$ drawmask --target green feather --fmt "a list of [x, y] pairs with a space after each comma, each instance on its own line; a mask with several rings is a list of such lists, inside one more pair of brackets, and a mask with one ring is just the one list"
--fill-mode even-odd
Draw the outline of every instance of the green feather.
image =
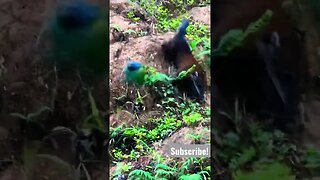
[[135, 84], [141, 86], [145, 84], [145, 77], [147, 74], [148, 73], [146, 67], [144, 66], [142, 66], [139, 70], [135, 71], [129, 71], [127, 67], [126, 68], [124, 72], [125, 72], [126, 80], [129, 84]]

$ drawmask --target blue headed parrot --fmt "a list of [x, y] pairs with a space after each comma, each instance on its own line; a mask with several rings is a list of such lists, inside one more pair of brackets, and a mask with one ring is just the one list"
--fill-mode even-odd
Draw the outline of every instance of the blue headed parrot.
[[73, 0], [69, 2], [59, 4], [49, 22], [48, 27], [52, 48], [53, 59], [59, 68], [64, 69], [75, 69], [80, 70], [80, 75], [89, 75], [89, 77], [93, 77], [107, 74], [108, 62], [107, 56], [108, 42], [108, 21], [107, 12], [97, 5], [80, 0]]
[[144, 85], [151, 86], [158, 82], [167, 83], [171, 83], [175, 78], [170, 77], [165, 74], [157, 72], [153, 67], [147, 66], [135, 61], [129, 61], [126, 65], [124, 69], [125, 79], [128, 84], [134, 84], [140, 86]]
[[126, 65], [124, 71], [125, 75], [125, 79], [128, 84], [133, 84], [141, 86], [145, 84], [145, 77], [147, 74], [148, 73], [146, 67], [139, 62], [133, 61], [129, 61]]

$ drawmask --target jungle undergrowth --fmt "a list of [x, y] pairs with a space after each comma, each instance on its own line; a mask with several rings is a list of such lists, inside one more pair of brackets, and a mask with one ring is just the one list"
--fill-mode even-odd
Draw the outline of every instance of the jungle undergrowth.
[[[187, 35], [186, 35], [190, 42], [190, 46], [196, 59], [202, 61], [206, 63], [210, 63], [211, 48], [210, 37], [210, 32], [208, 26], [203, 24], [199, 22], [192, 21], [190, 16], [188, 14], [187, 10], [195, 6], [198, 2], [194, 0], [188, 0], [185, 2], [181, 0], [171, 0], [167, 3], [161, 1], [135, 0], [129, 0], [129, 3], [134, 7], [129, 11], [127, 13], [127, 18], [135, 22], [141, 21], [141, 19], [135, 15], [143, 13], [146, 17], [151, 19], [155, 21], [156, 29], [158, 32], [163, 33], [177, 30], [182, 20], [186, 18], [190, 20], [190, 24], [187, 30]], [[201, 3], [210, 4], [210, 1], [201, 1]]]
[[[210, 174], [211, 168], [210, 164], [206, 162], [208, 162], [207, 158], [187, 158], [185, 161], [175, 162], [173, 166], [171, 166], [162, 162], [158, 162], [154, 164], [154, 167], [149, 167], [145, 169], [136, 169], [130, 172], [129, 170], [134, 169], [130, 162], [126, 164], [124, 163], [117, 163], [117, 169], [113, 175], [113, 179], [115, 180], [119, 177], [126, 177], [123, 175], [127, 173], [128, 179], [151, 179], [149, 180], [156, 179], [173, 179], [190, 180], [198, 180], [207, 179]], [[194, 169], [196, 164], [198, 170]]]
[[[162, 141], [182, 127], [195, 127], [201, 124], [203, 126], [208, 126], [210, 121], [210, 107], [204, 107], [197, 103], [184, 97], [178, 96], [176, 95], [174, 86], [169, 82], [173, 79], [150, 68], [151, 73], [145, 77], [146, 83], [145, 83], [159, 100], [155, 106], [157, 110], [162, 111], [162, 115], [158, 117], [149, 117], [141, 121], [142, 123], [135, 126], [129, 127], [123, 124], [115, 128], [111, 128], [111, 138], [110, 143], [111, 147], [110, 152], [115, 161], [134, 161], [140, 158], [140, 157], [156, 153], [152, 146], [155, 143]], [[144, 103], [143, 99], [139, 93], [137, 93], [136, 99], [131, 101], [137, 105], [138, 103], [143, 105]], [[191, 67], [189, 70], [181, 72], [176, 78], [182, 78], [190, 73], [194, 67]], [[192, 173], [191, 177], [197, 176], [202, 178], [201, 174], [196, 175]], [[154, 161], [158, 160], [157, 156], [152, 156]], [[142, 117], [143, 112], [138, 112], [138, 116]], [[135, 171], [142, 176], [142, 171]], [[198, 142], [199, 143], [209, 143], [207, 142]], [[131, 176], [137, 176], [135, 175], [131, 173]]]
[[[48, 128], [48, 121], [53, 115], [58, 113], [55, 104], [57, 97], [58, 79], [56, 67], [54, 65], [55, 79], [55, 85], [51, 88], [52, 94], [50, 97], [50, 104], [40, 106], [36, 111], [27, 113], [21, 113], [17, 112], [11, 113], [8, 115], [16, 118], [21, 121], [19, 122], [23, 140], [21, 144], [22, 152], [21, 156], [12, 156], [13, 166], [20, 166], [28, 178], [30, 179], [29, 175], [35, 176], [33, 170], [37, 167], [35, 163], [39, 160], [43, 159], [47, 159], [55, 163], [59, 164], [59, 166], [67, 171], [70, 171], [71, 176], [75, 177], [75, 179], [82, 179], [84, 175], [90, 180], [90, 175], [84, 164], [93, 159], [99, 159], [102, 154], [92, 151], [92, 147], [98, 149], [95, 144], [104, 144], [100, 140], [94, 139], [89, 141], [90, 147], [84, 147], [87, 149], [78, 151], [74, 154], [76, 159], [80, 161], [77, 168], [73, 167], [70, 163], [64, 161], [62, 158], [52, 154], [38, 154], [43, 146], [45, 139], [53, 134], [58, 134], [60, 133], [64, 135], [70, 132], [77, 138], [81, 136], [87, 137], [92, 136], [93, 138], [92, 131], [97, 130], [100, 134], [105, 134], [106, 127], [100, 113], [101, 113], [97, 107], [94, 99], [90, 91], [88, 91], [88, 103], [91, 110], [87, 118], [84, 119], [75, 125], [76, 127], [72, 130], [67, 127], [57, 126]], [[88, 152], [92, 154], [91, 158], [89, 159], [81, 157], [81, 155]], [[72, 144], [72, 148], [78, 148], [78, 145]], [[58, 149], [64, 151], [64, 150], [65, 149]]]
[[[225, 173], [229, 172], [229, 173], [233, 178], [238, 180], [247, 179], [260, 179], [265, 178], [280, 179], [295, 179], [298, 177], [304, 177], [317, 174], [320, 164], [320, 151], [312, 147], [303, 147], [299, 146], [299, 142], [292, 139], [289, 136], [277, 129], [267, 129], [265, 124], [260, 121], [252, 118], [245, 112], [245, 108], [239, 106], [237, 99], [236, 98], [234, 112], [230, 113], [224, 112], [219, 112], [232, 122], [228, 127], [229, 131], [225, 133], [223, 133], [213, 127], [214, 132], [218, 132], [214, 140], [214, 148], [216, 149], [214, 157], [216, 164], [222, 166], [214, 170], [222, 168]], [[219, 176], [224, 177], [229, 175], [214, 172]]]
[[[157, 106], [163, 110], [163, 115], [159, 117], [153, 118], [152, 117], [144, 120], [144, 123], [139, 126], [131, 127], [125, 127], [125, 125], [119, 126], [116, 128], [111, 129], [111, 137], [113, 144], [117, 147], [121, 146], [121, 149], [128, 153], [135, 147], [140, 151], [143, 152], [146, 144], [149, 145], [167, 137], [171, 134], [176, 131], [180, 128], [184, 126], [196, 126], [200, 123], [204, 125], [208, 125], [210, 116], [210, 109], [202, 107], [197, 103], [190, 100], [185, 100], [181, 99], [180, 103], [174, 95], [174, 91], [167, 88], [160, 88], [155, 91], [163, 94], [163, 99]], [[119, 157], [119, 153], [118, 151], [115, 156]], [[116, 150], [112, 151], [116, 152]]]

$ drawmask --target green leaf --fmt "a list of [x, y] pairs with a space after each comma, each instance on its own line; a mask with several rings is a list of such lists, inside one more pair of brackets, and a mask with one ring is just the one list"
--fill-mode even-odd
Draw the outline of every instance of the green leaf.
[[192, 50], [193, 51], [194, 51], [198, 44], [202, 42], [202, 40], [200, 39], [196, 40], [191, 41], [190, 46], [190, 47]]
[[197, 59], [201, 57], [201, 56], [208, 55], [210, 56], [211, 52], [211, 50], [205, 50], [207, 51], [203, 51], [199, 53], [195, 56], [196, 58]]
[[128, 176], [129, 180], [152, 180], [154, 179], [152, 175], [148, 172], [141, 170], [135, 170], [131, 172], [130, 172]]
[[230, 30], [223, 36], [218, 45], [218, 48], [213, 50], [214, 54], [212, 55], [217, 56], [227, 56], [231, 51], [237, 47], [241, 46], [244, 44], [244, 40], [246, 39], [248, 35], [259, 32], [265, 28], [267, 26], [273, 15], [273, 13], [271, 10], [267, 10], [258, 20], [250, 24], [244, 33], [241, 29], [234, 29]]
[[124, 34], [137, 34], [137, 32], [135, 30], [129, 29], [125, 31], [124, 30]]
[[103, 132], [105, 131], [105, 127], [103, 121], [103, 120], [100, 116], [99, 111], [97, 107], [94, 99], [92, 95], [91, 90], [88, 90], [88, 96], [91, 107], [91, 114], [83, 120], [82, 126], [83, 128], [87, 128], [91, 129], [92, 128], [96, 128]]
[[234, 174], [234, 179], [237, 180], [284, 180], [294, 180], [295, 178], [295, 176], [291, 174], [291, 172], [290, 168], [284, 165], [277, 162], [275, 162], [271, 164], [264, 164], [259, 166], [255, 168], [253, 172], [247, 172], [239, 171]]
[[180, 80], [186, 77], [186, 76], [194, 71], [195, 71], [196, 66], [194, 65], [186, 71], [181, 71], [176, 79], [179, 80]]

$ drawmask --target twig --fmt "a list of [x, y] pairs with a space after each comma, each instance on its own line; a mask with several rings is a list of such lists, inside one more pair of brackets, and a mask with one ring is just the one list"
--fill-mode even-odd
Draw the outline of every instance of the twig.
[[51, 104], [51, 108], [54, 112], [55, 104], [55, 100], [57, 95], [58, 81], [58, 76], [56, 64], [55, 63], [54, 68], [55, 82], [55, 86], [52, 91], [52, 97]]

